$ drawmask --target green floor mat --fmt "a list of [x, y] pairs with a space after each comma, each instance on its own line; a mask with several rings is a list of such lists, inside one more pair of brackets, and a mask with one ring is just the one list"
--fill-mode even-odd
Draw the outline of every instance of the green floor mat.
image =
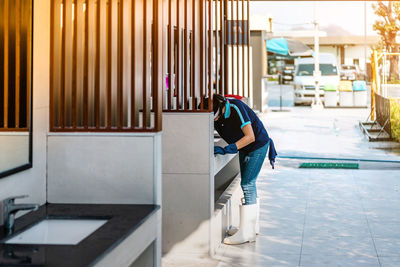
[[340, 169], [359, 169], [359, 164], [357, 163], [303, 163], [298, 167], [301, 168], [321, 168]]

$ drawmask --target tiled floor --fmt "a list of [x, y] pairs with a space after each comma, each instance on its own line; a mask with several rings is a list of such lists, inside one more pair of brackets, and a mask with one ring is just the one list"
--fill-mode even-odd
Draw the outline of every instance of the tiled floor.
[[[299, 161], [284, 159], [280, 159], [276, 170], [272, 171], [265, 165], [258, 180], [258, 192], [261, 199], [261, 232], [256, 242], [235, 246], [222, 245], [217, 257], [220, 262], [218, 267], [233, 266], [368, 266], [400, 266], [400, 164], [391, 166], [375, 164], [371, 168], [367, 165], [358, 170], [328, 169], [298, 169]], [[357, 128], [357, 121], [364, 118], [364, 111], [350, 111], [346, 113], [342, 110], [324, 111], [323, 115], [300, 110], [300, 114], [268, 114], [264, 119], [265, 124], [270, 126], [270, 133], [275, 139], [278, 151], [283, 154], [331, 156], [386, 159], [400, 159], [396, 154], [375, 147], [383, 144], [372, 144], [365, 141]], [[333, 122], [337, 125], [330, 129], [328, 124]], [[316, 130], [321, 123], [325, 128]], [[313, 131], [303, 129], [305, 125]], [[278, 121], [285, 121], [284, 125]]]

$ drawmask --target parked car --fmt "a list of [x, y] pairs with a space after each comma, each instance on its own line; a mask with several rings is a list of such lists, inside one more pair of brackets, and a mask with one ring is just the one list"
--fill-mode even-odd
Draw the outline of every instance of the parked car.
[[350, 64], [345, 64], [341, 66], [340, 75], [342, 80], [352, 80], [350, 81], [359, 80], [365, 80], [365, 73], [362, 71], [360, 69], [358, 65]]
[[[315, 81], [313, 76], [314, 68], [314, 60], [313, 56], [308, 58], [301, 58], [297, 60], [296, 64], [294, 80], [294, 99], [295, 105], [304, 104], [311, 104], [315, 96]], [[336, 63], [336, 59], [334, 55], [325, 53], [321, 53], [319, 57], [319, 67], [321, 72], [321, 76], [319, 81], [320, 91], [320, 95], [323, 101], [324, 91], [324, 85], [332, 85], [337, 87], [340, 81], [340, 76], [337, 67]]]
[[283, 83], [287, 83], [293, 81], [294, 77], [295, 66], [291, 64], [287, 64], [289, 65], [286, 65], [282, 72], [282, 81]]

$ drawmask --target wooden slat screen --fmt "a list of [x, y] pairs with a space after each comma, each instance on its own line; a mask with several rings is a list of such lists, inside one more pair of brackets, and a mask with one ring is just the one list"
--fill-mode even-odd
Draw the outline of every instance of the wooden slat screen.
[[140, 131], [150, 132], [161, 131], [162, 93], [162, 0], [51, 0], [51, 60], [50, 127], [51, 131], [135, 132]]
[[32, 54], [32, 0], [0, 0], [0, 131], [29, 131], [30, 123], [30, 103], [32, 72], [31, 68]]
[[250, 35], [249, 24], [249, 0], [223, 0], [217, 1], [219, 4], [218, 8], [220, 9], [218, 22], [215, 35], [220, 38], [219, 47], [216, 47], [216, 54], [219, 50], [219, 63], [217, 60], [216, 70], [223, 81], [218, 82], [222, 86], [216, 90], [220, 94], [233, 94], [246, 97], [250, 97], [250, 63], [249, 59], [250, 55], [249, 42]]
[[[165, 53], [167, 62], [164, 66], [165, 70], [163, 92], [163, 111], [174, 112], [208, 112], [212, 108], [210, 102], [209, 109], [205, 109], [201, 100], [215, 93], [224, 94], [235, 94], [248, 97], [250, 93], [248, 80], [249, 70], [249, 51], [248, 46], [249, 34], [248, 23], [249, 19], [248, 0], [166, 0], [164, 6], [164, 19], [166, 35]], [[239, 33], [235, 26], [239, 26], [243, 33]], [[235, 36], [226, 36], [233, 31]]]

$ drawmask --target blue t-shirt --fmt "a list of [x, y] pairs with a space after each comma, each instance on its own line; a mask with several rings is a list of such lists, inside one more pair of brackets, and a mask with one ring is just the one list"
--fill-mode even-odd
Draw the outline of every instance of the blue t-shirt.
[[239, 140], [244, 136], [242, 129], [245, 125], [251, 124], [255, 137], [255, 141], [244, 147], [239, 150], [246, 153], [254, 151], [262, 147], [268, 143], [270, 139], [266, 130], [263, 125], [263, 124], [253, 110], [240, 100], [229, 98], [228, 100], [229, 104], [226, 105], [226, 109], [225, 114], [222, 114], [220, 119], [214, 122], [214, 126], [216, 130], [223, 139], [229, 144], [235, 143]]

